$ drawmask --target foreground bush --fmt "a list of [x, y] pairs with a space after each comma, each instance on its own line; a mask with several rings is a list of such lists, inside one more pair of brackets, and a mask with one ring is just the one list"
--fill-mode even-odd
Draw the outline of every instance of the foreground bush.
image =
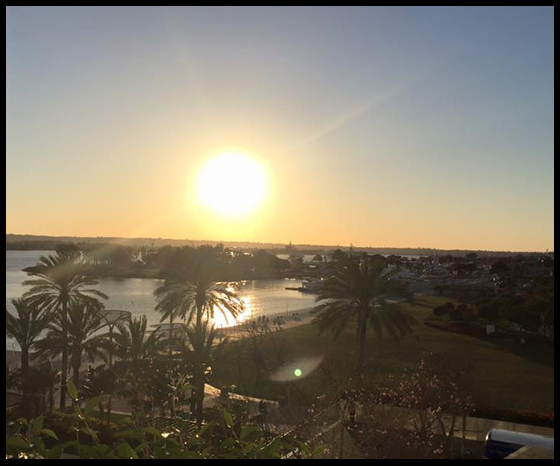
[[[184, 423], [180, 429], [172, 423], [163, 430], [149, 426], [146, 419], [125, 419], [119, 429], [115, 429], [111, 443], [106, 443], [102, 433], [93, 427], [97, 425], [91, 416], [93, 410], [100, 402], [99, 397], [86, 401], [84, 407], [79, 406], [76, 388], [69, 381], [67, 389], [73, 401], [74, 414], [69, 415], [71, 422], [69, 430], [67, 414], [51, 418], [52, 426], [62, 429], [57, 433], [54, 429], [45, 427], [45, 417], [42, 416], [29, 421], [23, 418], [18, 419], [17, 433], [6, 440], [6, 459], [59, 459], [65, 454], [75, 455], [82, 459], [280, 459], [291, 452], [302, 458], [308, 458], [314, 456], [306, 444], [292, 437], [284, 436], [274, 438], [257, 426], [240, 425], [227, 410], [217, 410], [210, 423], [203, 425], [200, 429], [191, 423]], [[68, 434], [73, 435], [72, 441], [62, 439]]]

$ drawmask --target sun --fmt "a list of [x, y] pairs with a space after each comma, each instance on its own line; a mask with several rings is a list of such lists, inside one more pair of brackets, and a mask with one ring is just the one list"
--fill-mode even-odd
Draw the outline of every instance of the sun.
[[265, 196], [267, 188], [267, 179], [265, 171], [261, 165], [243, 153], [223, 153], [209, 160], [199, 173], [197, 181], [197, 193], [200, 200], [205, 206], [215, 212], [228, 217], [240, 217], [253, 211], [261, 204]]

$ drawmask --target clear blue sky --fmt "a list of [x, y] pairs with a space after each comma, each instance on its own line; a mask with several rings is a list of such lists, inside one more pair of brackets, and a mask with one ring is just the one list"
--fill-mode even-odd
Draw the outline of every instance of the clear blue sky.
[[[295, 7], [291, 8], [91, 7], [7, 7], [7, 232], [72, 235], [151, 236], [328, 244], [522, 250], [554, 249], [554, 7]], [[271, 189], [266, 203], [252, 217], [235, 221], [214, 218], [191, 202], [193, 181], [203, 159], [226, 149], [249, 153], [268, 168]]]

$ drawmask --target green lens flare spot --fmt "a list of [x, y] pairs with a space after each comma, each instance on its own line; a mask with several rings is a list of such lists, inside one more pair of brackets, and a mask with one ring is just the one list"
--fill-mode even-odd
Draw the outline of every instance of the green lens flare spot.
[[302, 370], [300, 369], [295, 369], [294, 371], [294, 375], [299, 378], [300, 377], [302, 376]]

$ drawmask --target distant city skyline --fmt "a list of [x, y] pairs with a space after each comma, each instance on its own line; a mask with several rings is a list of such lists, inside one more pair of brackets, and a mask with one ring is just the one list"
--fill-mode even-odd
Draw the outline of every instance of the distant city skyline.
[[[6, 231], [11, 233], [62, 236], [202, 238], [210, 240], [329, 245], [341, 244], [378, 247], [516, 251], [554, 251], [554, 7], [39, 7], [7, 6], [7, 60]], [[252, 178], [242, 168], [233, 174], [204, 171], [210, 160], [226, 152], [246, 155], [263, 177], [261, 190], [241, 192], [261, 198], [247, 204], [253, 210], [232, 208], [236, 180], [247, 189]], [[218, 185], [208, 206], [200, 201], [197, 186], [202, 172]]]

